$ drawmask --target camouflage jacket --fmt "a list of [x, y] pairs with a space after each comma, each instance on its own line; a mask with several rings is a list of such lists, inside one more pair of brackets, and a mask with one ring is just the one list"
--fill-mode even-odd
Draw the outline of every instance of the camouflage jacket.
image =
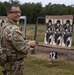
[[7, 61], [11, 61], [18, 60], [25, 57], [27, 53], [29, 48], [30, 48], [26, 41], [24, 40], [22, 32], [20, 28], [17, 24], [12, 21], [7, 19], [6, 22], [7, 23], [4, 23], [3, 27], [2, 38], [3, 42], [2, 47], [5, 48], [7, 57]]

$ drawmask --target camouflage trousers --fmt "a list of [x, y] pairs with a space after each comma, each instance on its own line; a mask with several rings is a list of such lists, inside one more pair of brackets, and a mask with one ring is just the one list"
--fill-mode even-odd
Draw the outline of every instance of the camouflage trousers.
[[3, 74], [6, 75], [24, 75], [24, 64], [23, 60], [19, 60], [21, 61], [9, 62], [5, 62], [3, 66]]

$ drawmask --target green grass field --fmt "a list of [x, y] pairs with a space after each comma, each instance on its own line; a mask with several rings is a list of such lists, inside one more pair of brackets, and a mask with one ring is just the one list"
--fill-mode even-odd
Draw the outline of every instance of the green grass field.
[[31, 58], [26, 58], [25, 61], [25, 72], [24, 70], [25, 75], [74, 75], [74, 64], [71, 64], [58, 61], [52, 61], [50, 65], [50, 61], [45, 60], [41, 59]]

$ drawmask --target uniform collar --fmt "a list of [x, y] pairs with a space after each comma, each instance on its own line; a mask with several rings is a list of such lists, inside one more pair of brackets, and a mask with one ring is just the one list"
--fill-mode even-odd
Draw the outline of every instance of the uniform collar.
[[14, 21], [7, 18], [6, 17], [6, 22], [9, 22], [14, 25], [18, 25], [18, 23], [14, 22]]

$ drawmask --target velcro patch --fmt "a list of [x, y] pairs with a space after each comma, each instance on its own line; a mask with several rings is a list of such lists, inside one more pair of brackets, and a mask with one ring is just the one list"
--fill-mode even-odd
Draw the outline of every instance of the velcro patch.
[[16, 29], [15, 31], [21, 34], [22, 34], [22, 31], [20, 29]]

